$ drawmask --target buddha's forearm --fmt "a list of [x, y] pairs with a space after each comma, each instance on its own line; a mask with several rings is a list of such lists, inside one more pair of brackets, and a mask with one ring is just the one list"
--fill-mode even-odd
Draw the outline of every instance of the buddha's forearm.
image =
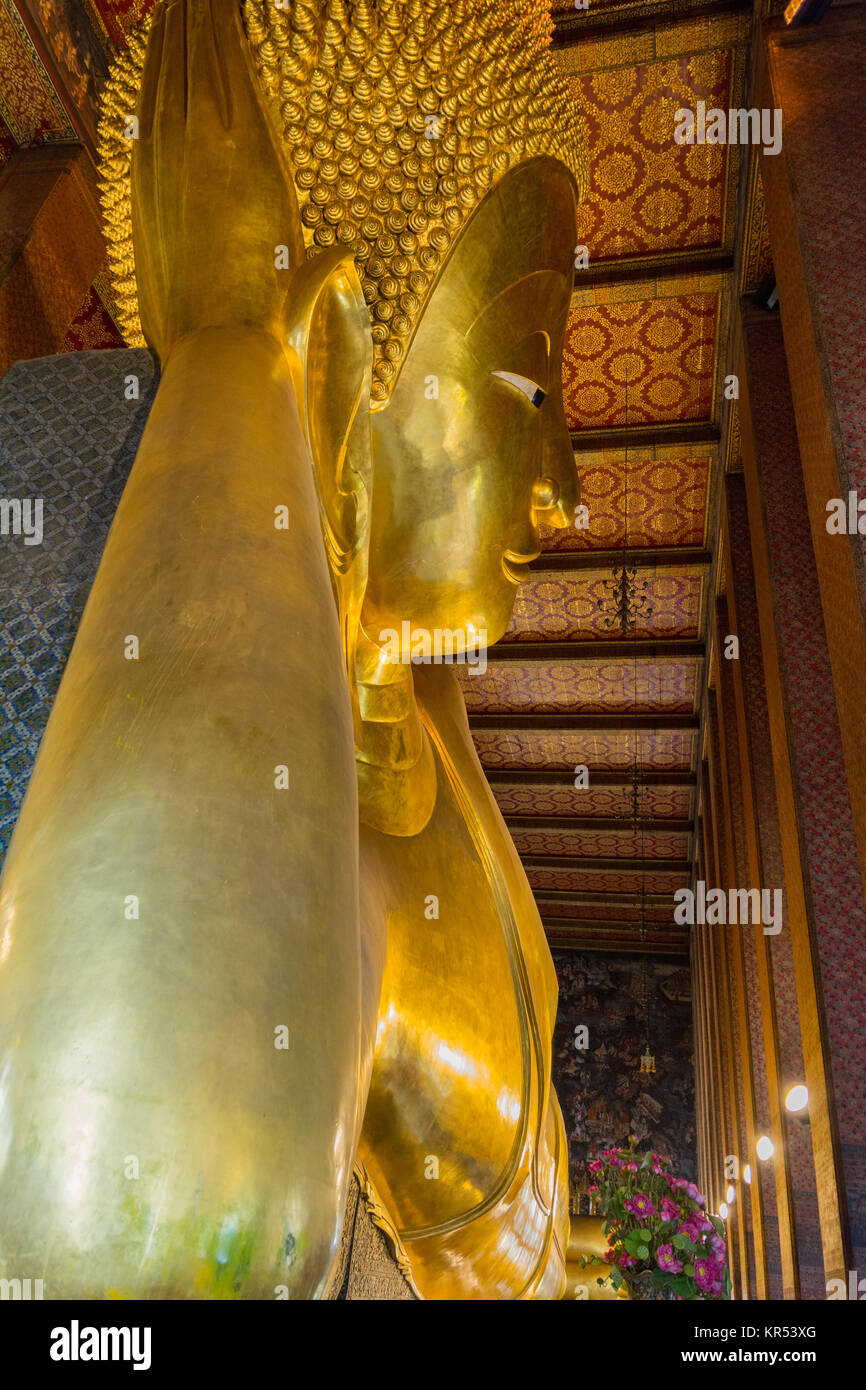
[[36, 1252], [53, 1297], [90, 1295], [272, 1297], [278, 1285], [309, 1297], [326, 1270], [353, 1154], [358, 1076], [360, 966], [357, 915], [357, 817], [350, 703], [310, 469], [282, 349], [263, 333], [218, 330], [186, 338], [171, 355], [105, 550], [47, 729], [9, 856], [0, 902], [0, 1056], [7, 1060], [3, 1116], [12, 1138], [0, 1179], [0, 1205], [14, 1214], [3, 1231], [5, 1264], [19, 1251]]

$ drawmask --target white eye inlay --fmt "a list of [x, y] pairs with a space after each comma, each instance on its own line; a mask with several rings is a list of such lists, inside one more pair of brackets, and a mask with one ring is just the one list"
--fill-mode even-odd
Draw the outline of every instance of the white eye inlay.
[[491, 373], [512, 385], [522, 392], [535, 407], [539, 408], [544, 401], [546, 393], [537, 383], [523, 376], [509, 372], [496, 370]]

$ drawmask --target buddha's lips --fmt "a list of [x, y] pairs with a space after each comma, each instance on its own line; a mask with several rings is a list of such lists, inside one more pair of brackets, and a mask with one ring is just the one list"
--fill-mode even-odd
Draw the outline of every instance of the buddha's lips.
[[539, 557], [540, 550], [529, 554], [521, 554], [507, 549], [503, 554], [501, 563], [503, 572], [511, 583], [520, 584], [526, 581], [530, 576], [529, 563]]

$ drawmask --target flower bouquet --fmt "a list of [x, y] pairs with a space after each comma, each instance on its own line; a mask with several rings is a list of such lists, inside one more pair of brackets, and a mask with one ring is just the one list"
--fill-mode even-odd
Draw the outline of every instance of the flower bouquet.
[[611, 1264], [610, 1281], [617, 1290], [625, 1282], [632, 1298], [728, 1299], [731, 1290], [723, 1220], [706, 1212], [706, 1201], [692, 1182], [671, 1175], [671, 1159], [650, 1152], [638, 1154], [633, 1135], [625, 1147], [603, 1151], [601, 1158], [588, 1166], [598, 1179], [588, 1190], [598, 1203], [609, 1248], [603, 1260], [597, 1256], [582, 1257], [582, 1264]]

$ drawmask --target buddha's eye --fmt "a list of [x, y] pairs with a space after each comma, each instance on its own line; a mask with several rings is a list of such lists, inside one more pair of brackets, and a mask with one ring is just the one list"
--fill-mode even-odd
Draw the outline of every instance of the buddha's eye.
[[530, 379], [520, 375], [504, 371], [492, 371], [493, 375], [505, 381], [523, 393], [534, 407], [539, 408], [545, 399], [546, 393], [537, 383]]

